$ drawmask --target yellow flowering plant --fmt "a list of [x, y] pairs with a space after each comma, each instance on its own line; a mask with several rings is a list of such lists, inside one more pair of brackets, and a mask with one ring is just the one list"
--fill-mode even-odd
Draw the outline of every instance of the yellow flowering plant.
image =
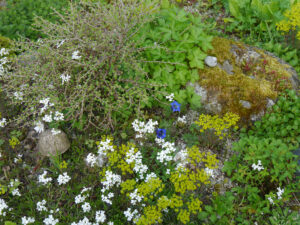
[[277, 24], [277, 30], [282, 31], [285, 33], [287, 33], [291, 30], [296, 32], [296, 37], [299, 41], [300, 39], [300, 2], [297, 2], [299, 3], [293, 5], [290, 9], [285, 12], [284, 15], [287, 19], [288, 20], [283, 20], [278, 23]]

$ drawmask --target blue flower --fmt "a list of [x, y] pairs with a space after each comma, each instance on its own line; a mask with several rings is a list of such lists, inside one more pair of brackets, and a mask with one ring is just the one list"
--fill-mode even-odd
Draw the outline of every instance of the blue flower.
[[171, 103], [171, 108], [173, 112], [177, 111], [180, 112], [180, 107], [181, 103], [180, 105], [177, 101], [175, 101]]
[[158, 128], [156, 131], [157, 137], [158, 138], [164, 139], [166, 136], [166, 131], [167, 130], [163, 129]]

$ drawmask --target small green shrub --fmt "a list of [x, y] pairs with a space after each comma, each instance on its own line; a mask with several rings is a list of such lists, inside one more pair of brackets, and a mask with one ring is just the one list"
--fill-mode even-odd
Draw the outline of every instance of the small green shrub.
[[34, 120], [42, 120], [48, 123], [50, 127], [57, 128], [57, 123], [61, 124], [63, 120], [73, 122], [74, 126], [81, 128], [92, 125], [100, 129], [112, 128], [121, 120], [129, 117], [139, 112], [143, 103], [148, 101], [151, 94], [157, 95], [161, 93], [152, 91], [152, 84], [146, 79], [147, 75], [142, 69], [136, 57], [138, 50], [133, 37], [141, 25], [147, 21], [156, 5], [146, 5], [142, 3], [134, 3], [129, 5], [117, 3], [115, 5], [83, 3], [80, 5], [76, 4], [71, 6], [70, 12], [66, 12], [66, 16], [58, 15], [65, 20], [63, 24], [52, 23], [43, 19], [37, 21], [35, 25], [41, 28], [41, 32], [49, 37], [37, 42], [26, 41], [20, 43], [20, 49], [23, 53], [13, 61], [9, 72], [2, 77], [4, 84], [4, 89], [9, 97], [12, 97], [12, 103], [21, 105], [20, 117], [15, 119], [19, 122], [23, 121], [25, 125]]
[[35, 16], [39, 16], [52, 22], [58, 21], [59, 17], [53, 13], [52, 8], [62, 13], [66, 11], [68, 8], [69, 1], [67, 0], [11, 0], [6, 0], [7, 4], [5, 9], [0, 10], [0, 34], [4, 36], [8, 37], [12, 39], [18, 39], [20, 35], [30, 39], [35, 40], [39, 38], [44, 36], [42, 33], [32, 28], [31, 25], [33, 24]]
[[[143, 63], [143, 67], [150, 75], [150, 79], [156, 82], [168, 85], [166, 89], [169, 93], [174, 93], [177, 101], [181, 103], [188, 103], [193, 107], [200, 107], [200, 97], [194, 93], [193, 88], [181, 89], [188, 82], [194, 82], [199, 79], [198, 70], [204, 67], [204, 59], [206, 56], [205, 52], [212, 47], [210, 43], [212, 39], [205, 31], [205, 27], [200, 18], [186, 12], [182, 9], [175, 7], [171, 7], [162, 10], [156, 15], [156, 19], [150, 23], [146, 24], [141, 31], [139, 36], [143, 41], [141, 47], [143, 50], [140, 56]], [[163, 99], [164, 95], [158, 95], [159, 100]], [[158, 87], [156, 90], [160, 90]]]

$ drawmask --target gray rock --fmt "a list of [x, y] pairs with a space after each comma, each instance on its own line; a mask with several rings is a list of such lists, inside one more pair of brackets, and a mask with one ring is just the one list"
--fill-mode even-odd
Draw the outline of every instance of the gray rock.
[[225, 60], [223, 64], [223, 65], [218, 64], [219, 67], [229, 74], [231, 75], [235, 74], [233, 72], [233, 67], [229, 62], [228, 60]]
[[205, 102], [207, 99], [207, 92], [205, 88], [201, 87], [198, 83], [194, 83], [194, 84], [190, 82], [188, 82], [187, 85], [188, 86], [194, 87], [194, 90], [197, 95], [201, 96], [201, 102]]
[[269, 108], [271, 107], [275, 104], [273, 100], [269, 99], [267, 99], [267, 103], [266, 107]]
[[46, 130], [39, 135], [39, 140], [37, 145], [37, 149], [38, 151], [41, 155], [50, 157], [51, 156], [61, 155], [62, 154], [68, 150], [70, 146], [70, 143], [68, 139], [66, 134], [62, 131], [60, 133], [53, 135], [51, 131], [52, 130]]
[[239, 100], [239, 102], [244, 108], [249, 109], [251, 108], [251, 103], [247, 101], [243, 100]]
[[207, 56], [205, 59], [205, 64], [210, 67], [214, 67], [217, 66], [217, 58], [212, 56]]

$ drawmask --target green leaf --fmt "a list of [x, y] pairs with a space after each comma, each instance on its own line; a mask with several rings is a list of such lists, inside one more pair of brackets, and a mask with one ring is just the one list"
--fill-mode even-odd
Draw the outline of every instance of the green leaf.
[[238, 18], [242, 15], [241, 14], [239, 6], [239, 1], [237, 0], [229, 0], [229, 8], [231, 15], [232, 15], [236, 18]]
[[9, 221], [5, 221], [5, 225], [18, 225], [16, 223]]
[[203, 69], [204, 67], [203, 60], [205, 59], [206, 55], [206, 54], [201, 51], [200, 48], [193, 48], [190, 52], [189, 50], [188, 57], [189, 61], [190, 59], [190, 63], [189, 63], [191, 68], [196, 68]]

